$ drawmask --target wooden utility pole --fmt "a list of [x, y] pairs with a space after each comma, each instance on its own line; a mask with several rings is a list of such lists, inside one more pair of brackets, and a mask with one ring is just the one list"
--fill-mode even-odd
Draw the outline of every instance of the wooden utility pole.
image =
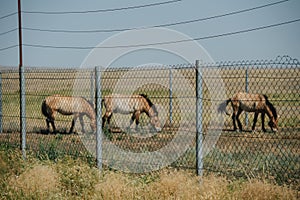
[[22, 23], [21, 14], [21, 0], [18, 0], [18, 23], [19, 39], [19, 68], [21, 68], [23, 64], [22, 57], [22, 26], [21, 21]]
[[26, 157], [26, 114], [25, 91], [25, 78], [23, 64], [22, 44], [22, 20], [21, 15], [22, 17], [21, 8], [21, 0], [18, 0], [18, 20], [19, 40], [19, 76], [20, 96], [20, 145], [21, 143], [20, 148], [22, 151], [23, 159], [27, 158]]

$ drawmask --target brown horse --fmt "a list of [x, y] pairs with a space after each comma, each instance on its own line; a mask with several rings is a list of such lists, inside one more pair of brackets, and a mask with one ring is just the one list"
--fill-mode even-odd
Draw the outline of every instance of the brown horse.
[[108, 126], [110, 123], [111, 118], [113, 114], [113, 113], [128, 114], [132, 114], [130, 122], [130, 127], [134, 121], [135, 119], [136, 123], [136, 129], [138, 128], [139, 120], [139, 118], [142, 113], [146, 113], [150, 120], [151, 125], [157, 130], [155, 131], [161, 131], [161, 126], [160, 121], [158, 117], [158, 113], [156, 107], [150, 100], [147, 96], [143, 94], [137, 95], [131, 95], [111, 94], [113, 95], [108, 95], [103, 98], [102, 103], [106, 107], [106, 111], [102, 119], [102, 129], [104, 126], [107, 119]]
[[226, 106], [230, 101], [233, 109], [232, 119], [233, 121], [234, 130], [237, 131], [236, 122], [237, 120], [238, 126], [240, 131], [242, 131], [242, 125], [239, 119], [240, 114], [244, 111], [249, 112], [255, 112], [253, 125], [252, 127], [252, 131], [255, 131], [255, 125], [257, 121], [258, 114], [261, 113], [262, 125], [262, 129], [265, 133], [267, 131], [266, 130], [264, 126], [264, 118], [266, 113], [270, 120], [268, 124], [271, 127], [272, 131], [277, 132], [278, 130], [278, 116], [275, 108], [266, 95], [258, 94], [252, 94], [239, 92], [232, 97], [221, 104], [220, 105], [218, 109], [219, 112], [226, 112], [227, 115], [231, 115], [226, 111]]
[[46, 121], [47, 125], [47, 130], [49, 133], [50, 126], [49, 124], [51, 123], [53, 130], [53, 132], [56, 132], [56, 128], [54, 123], [55, 117], [57, 112], [64, 115], [73, 115], [73, 118], [71, 127], [69, 132], [72, 133], [74, 128], [75, 122], [77, 119], [79, 117], [82, 128], [82, 132], [85, 132], [84, 127], [83, 116], [86, 115], [91, 121], [90, 125], [93, 131], [97, 130], [96, 129], [96, 114], [92, 104], [82, 97], [63, 96], [57, 95], [52, 95], [54, 96], [49, 96], [45, 98], [42, 103], [42, 112], [45, 117], [47, 117]]

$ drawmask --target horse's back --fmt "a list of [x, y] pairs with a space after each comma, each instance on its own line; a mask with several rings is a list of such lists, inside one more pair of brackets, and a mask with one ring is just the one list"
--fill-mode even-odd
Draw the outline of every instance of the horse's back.
[[69, 115], [76, 113], [81, 113], [85, 111], [86, 109], [90, 109], [91, 105], [89, 103], [85, 98], [79, 97], [65, 96], [57, 95], [53, 95], [45, 98], [44, 103], [53, 110], [58, 112], [62, 114]]
[[233, 96], [232, 101], [233, 101], [240, 106], [242, 110], [244, 110], [248, 112], [256, 112], [265, 108], [266, 100], [264, 96], [265, 95], [259, 94], [248, 93], [242, 92], [238, 92], [240, 93], [237, 93]]
[[125, 114], [129, 114], [141, 109], [143, 103], [142, 102], [144, 98], [140, 95], [132, 95], [114, 94], [109, 94], [111, 95], [106, 95], [103, 100], [106, 108], [108, 110], [111, 112], [113, 112]]

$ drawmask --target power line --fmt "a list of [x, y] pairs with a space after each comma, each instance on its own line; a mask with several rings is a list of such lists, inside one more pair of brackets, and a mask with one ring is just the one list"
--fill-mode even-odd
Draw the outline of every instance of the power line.
[[17, 30], [18, 30], [18, 28], [14, 28], [14, 29], [9, 30], [5, 32], [0, 33], [0, 36], [2, 36], [11, 32], [13, 32]]
[[181, 1], [183, 0], [171, 0], [169, 1], [161, 2], [149, 4], [140, 5], [132, 6], [117, 8], [100, 9], [96, 10], [78, 11], [22, 11], [22, 13], [31, 14], [69, 14], [81, 14], [92, 13], [109, 12], [119, 11], [131, 9], [136, 9], [148, 7], [158, 6], [167, 4], [176, 3]]
[[8, 14], [1, 17], [0, 16], [0, 20], [4, 19], [17, 14], [17, 12], [13, 12], [13, 13]]
[[290, 0], [283, 0], [276, 2], [254, 7], [241, 10], [218, 15], [202, 18], [189, 20], [171, 23], [156, 25], [144, 27], [123, 28], [119, 29], [112, 29], [92, 30], [68, 30], [48, 29], [42, 29], [36, 28], [24, 27], [21, 29], [32, 31], [50, 32], [57, 33], [102, 33], [117, 32], [133, 30], [145, 29], [152, 28], [167, 27], [171, 26], [187, 24], [192, 23], [214, 19], [238, 14], [251, 11], [260, 9], [272, 6], [283, 3], [288, 1]]
[[284, 25], [295, 23], [300, 21], [300, 18], [297, 19], [283, 22], [269, 25], [252, 28], [238, 31], [225, 33], [201, 37], [188, 39], [182, 40], [170, 41], [151, 43], [143, 44], [139, 44], [131, 45], [133, 44], [126, 45], [112, 46], [92, 47], [88, 47], [80, 46], [82, 47], [76, 46], [78, 47], [72, 46], [54, 46], [50, 45], [30, 44], [23, 44], [23, 45], [28, 47], [43, 48], [64, 49], [71, 49], [84, 50], [98, 48], [104, 49], [121, 48], [142, 47], [152, 46], [157, 45], [164, 45], [180, 43], [187, 42], [203, 40], [216, 38], [234, 35], [251, 32], [265, 29], [272, 28]]
[[1, 48], [0, 47], [0, 51], [3, 51], [14, 48], [20, 46], [18, 45], [12, 45], [7, 47]]

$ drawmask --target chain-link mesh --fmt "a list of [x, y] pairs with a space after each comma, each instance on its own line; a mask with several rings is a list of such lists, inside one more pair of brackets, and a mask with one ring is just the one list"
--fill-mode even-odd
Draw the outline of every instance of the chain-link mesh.
[[[231, 116], [227, 117], [224, 124], [224, 129], [214, 149], [205, 158], [205, 168], [214, 171], [221, 172], [238, 177], [260, 177], [272, 179], [281, 184], [292, 184], [298, 187], [300, 179], [299, 174], [300, 167], [299, 165], [300, 153], [299, 149], [300, 143], [299, 131], [300, 119], [299, 107], [300, 93], [300, 65], [299, 61], [286, 56], [280, 57], [273, 61], [259, 61], [230, 63], [221, 63], [216, 65], [221, 69], [222, 75], [222, 79], [225, 85], [227, 95], [228, 99], [238, 92], [243, 92], [265, 94], [276, 109], [279, 117], [278, 121], [279, 129], [277, 133], [272, 132], [270, 127], [265, 122], [267, 131], [263, 133], [260, 117], [256, 126], [256, 132], [251, 131], [254, 114], [252, 113], [241, 114], [240, 117], [243, 127], [243, 132], [234, 132]], [[227, 108], [232, 115], [232, 109], [229, 103]], [[269, 120], [266, 114], [265, 118], [267, 122]]]
[[[204, 170], [219, 172], [236, 177], [261, 177], [275, 180], [278, 184], [285, 184], [300, 185], [300, 153], [299, 149], [300, 143], [300, 115], [299, 111], [300, 93], [300, 62], [285, 56], [269, 61], [233, 62], [218, 63], [199, 66], [204, 70], [208, 70], [203, 83], [202, 104], [203, 108], [202, 119], [204, 141], [204, 146], [210, 144], [215, 147], [204, 156]], [[196, 168], [196, 68], [192, 65], [163, 66], [152, 66], [133, 68], [109, 68], [101, 72], [101, 85], [102, 97], [111, 93], [134, 94], [146, 94], [153, 104], [157, 105], [163, 128], [161, 132], [155, 132], [151, 128], [147, 114], [141, 114], [140, 119], [139, 129], [135, 129], [135, 124], [129, 127], [131, 115], [114, 114], [109, 127], [105, 125], [103, 132], [105, 140], [126, 151], [140, 153], [158, 151], [166, 146], [171, 145], [170, 151], [177, 151], [183, 147], [179, 143], [171, 143], [177, 135], [186, 142], [187, 137], [192, 141], [171, 165], [177, 167]], [[90, 120], [85, 117], [84, 124], [90, 136], [83, 143], [80, 122], [75, 123], [75, 134], [68, 133], [73, 117], [58, 114], [55, 122], [58, 130], [58, 134], [47, 134], [46, 120], [41, 111], [41, 103], [46, 96], [57, 94], [68, 96], [80, 96], [84, 97], [95, 105], [95, 69], [56, 69], [26, 68], [25, 72], [26, 84], [26, 114], [27, 148], [34, 151], [41, 157], [46, 150], [48, 157], [55, 158], [61, 155], [88, 155], [87, 146], [94, 148], [95, 138], [89, 126]], [[219, 118], [214, 116], [216, 111], [211, 109], [212, 102], [219, 102], [227, 100], [220, 96], [215, 97], [207, 86], [205, 80], [211, 84], [221, 79], [224, 84], [225, 98], [230, 98], [236, 93], [241, 91], [251, 93], [265, 94], [276, 109], [279, 116], [279, 132], [273, 133], [266, 123], [267, 132], [262, 132], [260, 117], [256, 126], [256, 132], [251, 131], [253, 120], [253, 113], [243, 114], [240, 117], [243, 127], [242, 133], [233, 131], [232, 117], [224, 115], [224, 124], [217, 123]], [[1, 74], [2, 124], [1, 142], [9, 144], [20, 145], [20, 130], [19, 77], [19, 70], [3, 70]], [[148, 160], [153, 164], [160, 166], [164, 160]], [[217, 143], [213, 144], [211, 139], [218, 137]], [[215, 76], [214, 70], [218, 70], [220, 77]], [[135, 163], [139, 165], [146, 165], [150, 163]], [[231, 105], [226, 108], [232, 113]], [[214, 132], [222, 134], [213, 136]], [[217, 83], [215, 89], [220, 89]], [[114, 162], [119, 162], [116, 156]]]

